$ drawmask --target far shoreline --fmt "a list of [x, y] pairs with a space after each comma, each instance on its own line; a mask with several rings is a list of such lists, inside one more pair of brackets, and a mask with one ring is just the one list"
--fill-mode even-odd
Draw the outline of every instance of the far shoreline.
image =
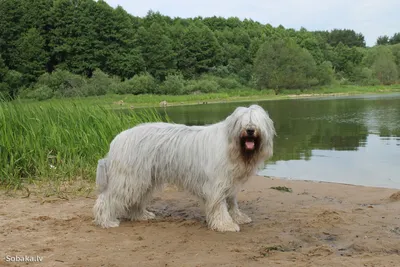
[[[164, 108], [173, 107], [192, 106], [196, 105], [213, 104], [236, 103], [240, 103], [253, 102], [286, 100], [301, 99], [316, 99], [324, 97], [335, 98], [335, 97], [358, 96], [368, 95], [370, 96], [379, 95], [383, 95], [400, 94], [400, 85], [399, 88], [382, 89], [378, 91], [352, 92], [323, 93], [308, 93], [308, 92], [297, 94], [287, 94], [273, 95], [269, 94], [259, 95], [246, 96], [230, 97], [222, 99], [207, 99], [208, 94], [203, 94], [204, 98], [194, 101], [175, 101], [167, 102], [167, 106]], [[145, 104], [140, 104], [131, 109], [156, 108], [163, 108], [159, 103], [143, 103]], [[122, 107], [113, 107], [113, 109], [125, 109], [129, 108], [130, 102], [125, 102], [126, 106]], [[123, 96], [121, 94], [121, 99]]]
[[[383, 95], [400, 94], [400, 91], [391, 91], [389, 92], [376, 92], [354, 93], [337, 93], [315, 94], [310, 94], [288, 95], [282, 95], [281, 97], [271, 98], [256, 98], [257, 96], [253, 98], [228, 99], [220, 101], [207, 101], [206, 105], [207, 104], [213, 104], [234, 103], [241, 103], [257, 101], [257, 102], [268, 101], [288, 100], [299, 99], [317, 99], [323, 97], [328, 97], [332, 98], [337, 97], [354, 96], [371, 95], [369, 96], [379, 95]], [[189, 102], [181, 104], [181, 103], [172, 102], [168, 107], [187, 106], [196, 105], [201, 105], [204, 103], [193, 103]], [[141, 106], [137, 108], [151, 108], [156, 106], [152, 105], [150, 106]]]
[[[325, 97], [339, 97], [369, 95], [383, 95], [400, 93], [400, 84], [388, 86], [345, 86], [316, 89], [305, 89], [304, 91], [296, 90], [284, 90], [277, 95], [273, 90], [238, 89], [234, 90], [215, 93], [207, 93], [183, 95], [163, 95], [147, 94], [139, 95], [125, 94], [121, 95], [115, 94], [110, 94], [99, 96], [80, 97], [68, 98], [54, 98], [47, 100], [41, 101], [29, 99], [17, 99], [11, 102], [13, 103], [49, 105], [53, 103], [57, 103], [93, 105], [100, 106], [108, 109], [119, 110], [124, 109], [163, 108], [194, 105], [231, 103], [241, 103], [257, 101], [268, 101], [298, 99], [309, 99]], [[162, 105], [165, 100], [167, 105]]]

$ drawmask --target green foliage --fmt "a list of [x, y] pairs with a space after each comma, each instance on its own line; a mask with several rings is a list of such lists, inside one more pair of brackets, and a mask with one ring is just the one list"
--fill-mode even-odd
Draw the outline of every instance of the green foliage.
[[393, 55], [393, 51], [397, 52], [396, 51], [387, 46], [377, 46], [369, 50], [364, 59], [363, 62], [364, 65], [371, 70], [372, 77], [371, 77], [374, 81], [378, 80], [380, 84], [392, 84], [398, 81], [399, 76], [398, 67], [396, 64], [397, 55]]
[[394, 60], [398, 69], [399, 76], [400, 74], [400, 42], [399, 44], [393, 45], [391, 47], [392, 53], [394, 57]]
[[95, 96], [104, 95], [109, 92], [114, 92], [115, 90], [115, 84], [120, 82], [113, 79], [108, 76], [110, 75], [108, 75], [99, 69], [95, 69], [91, 78], [87, 80], [86, 89], [85, 89], [87, 97], [88, 96]]
[[25, 33], [23, 33], [17, 42], [16, 49], [16, 53], [12, 57], [13, 62], [17, 66], [16, 68], [19, 72], [24, 74], [27, 83], [34, 82], [38, 76], [42, 75], [45, 71], [45, 67], [49, 57], [47, 53], [44, 49], [45, 41], [36, 28], [31, 28]]
[[[272, 40], [280, 39], [294, 44], [284, 48], [293, 54], [273, 59], [275, 69], [279, 69], [280, 76], [275, 73], [262, 85], [277, 88], [304, 88], [315, 85], [335, 84], [337, 79], [343, 84], [374, 84], [378, 69], [384, 67], [387, 56], [381, 52], [375, 65], [365, 63], [365, 58], [373, 48], [366, 48], [363, 35], [350, 29], [334, 29], [330, 31], [315, 31], [287, 29], [280, 25], [276, 27], [247, 19], [215, 17], [173, 18], [151, 11], [144, 17], [136, 17], [129, 14], [120, 6], [113, 8], [106, 1], [82, 0], [1, 0], [0, 5], [0, 93], [10, 99], [20, 96], [32, 96], [37, 89], [40, 96], [66, 97], [104, 95], [108, 93], [133, 94], [169, 92], [173, 94], [179, 92], [186, 93], [199, 88], [201, 92], [238, 88], [252, 87], [259, 82], [260, 74], [253, 71], [258, 68], [255, 63], [261, 47]], [[382, 36], [377, 39], [378, 45], [386, 45], [392, 49], [397, 72], [400, 71], [399, 53], [396, 44], [400, 43], [400, 32], [390, 37]], [[55, 80], [64, 77], [66, 81], [42, 83], [45, 74], [52, 76], [55, 71], [64, 71], [63, 75], [57, 74]], [[241, 84], [228, 85], [215, 78], [202, 79], [211, 75], [236, 81]], [[182, 77], [176, 78], [177, 73], [182, 74], [185, 80], [194, 80], [182, 86]], [[395, 79], [384, 78], [384, 83], [398, 83]], [[21, 74], [21, 82], [15, 82], [17, 73]], [[397, 76], [392, 72], [393, 66], [390, 62], [390, 76]], [[141, 73], [148, 73], [147, 79], [142, 77]], [[368, 70], [372, 71], [371, 77]]]
[[166, 77], [166, 78], [162, 85], [160, 86], [159, 91], [160, 94], [173, 95], [180, 95], [184, 93], [185, 87], [185, 82], [184, 78], [182, 74], [171, 74]]
[[3, 81], [4, 76], [5, 76], [8, 71], [8, 68], [5, 63], [3, 59], [1, 53], [0, 55], [0, 81]]
[[5, 83], [4, 79], [8, 72], [8, 69], [3, 60], [0, 53], [0, 99], [10, 98], [9, 97], [9, 87], [7, 83]]
[[64, 70], [57, 70], [50, 74], [46, 73], [39, 77], [38, 81], [34, 87], [34, 91], [39, 90], [43, 90], [46, 92], [48, 91], [47, 88], [43, 89], [43, 86], [46, 86], [52, 90], [54, 96], [59, 97], [66, 97], [87, 96], [87, 92], [82, 89], [86, 87], [87, 82], [82, 76], [74, 74]]
[[381, 83], [379, 79], [376, 78], [373, 72], [370, 68], [366, 67], [365, 67], [360, 70], [358, 80], [360, 84], [365, 85], [378, 85]]
[[131, 78], [135, 75], [144, 71], [145, 67], [145, 63], [142, 55], [139, 48], [135, 48], [128, 51], [122, 52], [112, 52], [110, 56], [107, 58], [107, 62], [103, 69], [109, 73], [120, 77]]
[[331, 57], [330, 61], [331, 61], [336, 72], [338, 74], [352, 81], [356, 80], [355, 79], [355, 70], [358, 65], [362, 62], [363, 56], [361, 51], [354, 47], [349, 47], [343, 44], [344, 43], [339, 43], [333, 50], [330, 55]]
[[389, 43], [393, 45], [395, 44], [399, 44], [400, 42], [400, 32], [398, 33], [396, 33], [390, 38]]
[[80, 177], [86, 179], [94, 179], [98, 159], [106, 155], [109, 144], [116, 134], [139, 123], [159, 121], [164, 120], [154, 112], [127, 112], [123, 114], [93, 105], [84, 105], [78, 102], [72, 103], [54, 101], [50, 103], [35, 103], [27, 104], [15, 102], [11, 103], [0, 103], [0, 156], [0, 185], [18, 187], [25, 181], [49, 177], [53, 180], [60, 179], [67, 179], [71, 177]]
[[334, 81], [334, 72], [332, 63], [329, 61], [323, 61], [317, 68], [317, 77], [320, 85], [329, 85], [333, 83]]
[[203, 75], [201, 78], [201, 79], [215, 82], [218, 86], [219, 88], [224, 89], [229, 89], [227, 90], [242, 88], [243, 86], [238, 80], [233, 77], [222, 77], [207, 75]]
[[4, 61], [1, 54], [0, 55], [0, 100], [5, 99], [12, 99], [12, 96], [15, 95], [12, 90], [12, 89], [8, 83], [9, 81], [9, 70]]
[[54, 92], [48, 85], [44, 84], [37, 86], [34, 91], [28, 94], [28, 98], [33, 98], [39, 101], [41, 101], [49, 99], [53, 97], [54, 96]]
[[8, 84], [1, 82], [0, 83], [0, 100], [9, 100], [11, 99], [8, 93], [9, 89], [9, 88]]
[[145, 73], [145, 74], [136, 75], [131, 79], [125, 81], [123, 85], [123, 93], [136, 94], [134, 95], [141, 94], [148, 94], [157, 92], [157, 85], [156, 81], [149, 73]]
[[224, 29], [226, 30], [218, 33], [221, 45], [223, 49], [223, 53], [224, 57], [223, 64], [225, 64], [229, 73], [238, 75], [238, 76], [244, 84], [249, 81], [251, 76], [252, 62], [252, 43], [249, 34], [242, 28], [235, 28], [231, 30]]
[[22, 77], [23, 76], [20, 72], [13, 70], [9, 70], [5, 64], [0, 53], [0, 98], [3, 99], [12, 99], [16, 98], [19, 92], [19, 91], [23, 84]]
[[259, 50], [254, 63], [254, 71], [257, 87], [261, 89], [266, 88], [272, 88], [277, 90], [285, 88], [287, 89], [304, 88], [314, 85], [318, 83], [316, 79], [317, 75], [316, 68], [316, 64], [312, 56], [307, 50], [302, 48], [290, 39], [278, 39], [274, 40], [270, 40], [263, 44]]
[[152, 76], [161, 81], [165, 79], [169, 71], [176, 69], [176, 65], [175, 54], [172, 48], [172, 42], [170, 38], [165, 34], [165, 31], [161, 25], [155, 22], [147, 29], [141, 26], [138, 30], [137, 35], [137, 43], [141, 48], [142, 54], [145, 64], [145, 68]]
[[325, 47], [326, 43], [322, 42], [324, 41], [316, 35], [312, 33], [307, 31], [305, 28], [301, 28], [299, 32], [295, 32], [295, 31], [289, 33], [291, 37], [291, 38], [295, 39], [297, 44], [306, 49], [310, 52], [317, 64], [321, 64], [324, 60], [324, 56], [323, 51]]
[[218, 83], [216, 81], [203, 79], [199, 79], [197, 80], [193, 80], [189, 81], [185, 89], [186, 92], [189, 93], [213, 93], [219, 91], [220, 87]]
[[327, 41], [329, 45], [335, 46], [339, 45], [341, 43], [349, 47], [364, 47], [366, 46], [364, 37], [361, 33], [357, 33], [353, 30], [347, 29], [334, 29], [327, 34]]
[[12, 68], [17, 67], [12, 62], [11, 58], [15, 53], [15, 40], [18, 40], [24, 31], [23, 25], [24, 21], [23, 19], [24, 10], [22, 7], [22, 1], [18, 0], [4, 0], [0, 2], [0, 52], [3, 59], [5, 63], [8, 68]]
[[386, 85], [395, 83], [398, 79], [398, 72], [397, 67], [395, 63], [395, 60], [391, 51], [391, 50], [385, 47], [379, 47], [377, 53], [376, 57], [371, 67], [374, 75], [377, 79], [379, 79], [381, 83]]
[[[76, 1], [72, 2], [68, 0], [57, 0], [54, 4], [51, 10], [52, 24], [52, 29], [49, 35], [49, 47], [51, 52], [52, 64], [57, 65], [57, 69], [64, 69], [76, 74], [85, 75], [90, 74], [93, 69], [100, 67], [100, 62], [96, 59], [96, 55], [95, 51], [98, 46], [98, 38], [93, 24], [96, 21], [93, 14], [96, 10], [96, 3], [89, 0]], [[91, 54], [87, 51], [93, 51]]]
[[179, 43], [177, 47], [177, 66], [182, 72], [185, 78], [193, 78], [203, 73], [208, 71], [213, 67], [218, 65], [221, 55], [221, 48], [213, 32], [207, 27], [199, 23], [191, 25], [186, 29], [182, 30], [181, 37], [178, 41]]
[[377, 38], [376, 45], [388, 45], [389, 43], [389, 37], [386, 35], [382, 36], [380, 36]]
[[13, 99], [15, 99], [18, 94], [18, 92], [21, 87], [23, 82], [22, 79], [23, 75], [19, 72], [14, 70], [9, 70], [5, 76], [4, 78], [4, 82], [8, 85], [9, 89], [9, 96]]
[[231, 74], [228, 67], [220, 65], [221, 66], [215, 67], [211, 69], [210, 70], [209, 74], [220, 77], [227, 77], [231, 75]]

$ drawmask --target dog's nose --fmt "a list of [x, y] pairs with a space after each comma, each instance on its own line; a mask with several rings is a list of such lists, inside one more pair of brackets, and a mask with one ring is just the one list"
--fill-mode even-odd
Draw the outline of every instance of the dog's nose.
[[253, 129], [247, 129], [246, 131], [248, 136], [250, 136], [254, 135], [255, 130]]

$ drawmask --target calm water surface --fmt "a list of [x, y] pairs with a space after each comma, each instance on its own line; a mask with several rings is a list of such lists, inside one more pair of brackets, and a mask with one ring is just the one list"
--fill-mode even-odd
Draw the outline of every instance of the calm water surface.
[[265, 108], [269, 113], [275, 124], [276, 130], [278, 135], [275, 140], [273, 157], [259, 174], [264, 175], [295, 179], [336, 182], [370, 186], [400, 188], [400, 94], [383, 95], [303, 99], [288, 100], [214, 104], [174, 107], [159, 109], [159, 113], [165, 113], [175, 122], [190, 125], [201, 125], [214, 123], [224, 119], [238, 106], [249, 105], [255, 102]]

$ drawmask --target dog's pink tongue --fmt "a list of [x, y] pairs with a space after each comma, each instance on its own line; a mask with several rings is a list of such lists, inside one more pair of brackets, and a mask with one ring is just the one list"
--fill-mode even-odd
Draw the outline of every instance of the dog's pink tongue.
[[255, 145], [253, 141], [247, 141], [245, 142], [246, 148], [246, 149], [251, 150], [253, 150]]

